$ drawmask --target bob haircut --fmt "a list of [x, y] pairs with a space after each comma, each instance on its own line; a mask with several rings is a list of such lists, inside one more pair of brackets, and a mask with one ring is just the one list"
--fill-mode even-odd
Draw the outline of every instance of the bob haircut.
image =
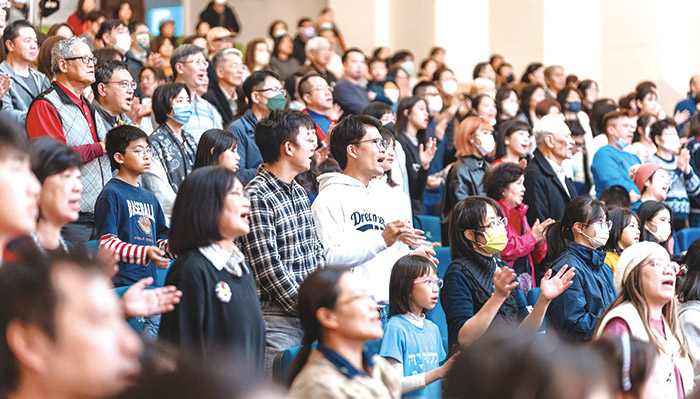
[[544, 99], [537, 104], [535, 108], [535, 112], [537, 117], [541, 118], [546, 115], [550, 114], [552, 108], [556, 108], [561, 114], [562, 110], [561, 106], [559, 102], [553, 99]]
[[499, 217], [503, 217], [503, 214], [498, 204], [491, 198], [479, 196], [472, 196], [464, 199], [457, 203], [450, 213], [448, 230], [449, 234], [450, 250], [451, 259], [464, 258], [474, 261], [477, 257], [473, 243], [465, 238], [464, 232], [469, 230], [477, 232], [484, 229], [484, 224], [489, 206], [491, 206]]
[[227, 150], [236, 151], [238, 144], [238, 140], [230, 131], [221, 129], [209, 129], [202, 134], [197, 149], [193, 169], [201, 167], [218, 165], [219, 156]]
[[569, 86], [566, 86], [561, 90], [557, 93], [557, 97], [556, 99], [557, 101], [560, 105], [562, 110], [566, 110], [567, 100], [567, 98], [571, 92], [576, 92], [579, 96], [579, 102], [582, 102], [583, 98], [583, 96], [581, 92], [580, 92], [576, 89]]
[[352, 144], [355, 144], [362, 139], [367, 132], [368, 128], [373, 127], [380, 131], [382, 126], [380, 121], [373, 117], [366, 115], [350, 115], [338, 123], [334, 128], [330, 138], [330, 152], [343, 170], [347, 167], [348, 158], [347, 157], [347, 147]]
[[482, 185], [487, 196], [495, 200], [499, 200], [503, 198], [503, 194], [510, 184], [515, 182], [523, 176], [525, 172], [524, 169], [517, 164], [508, 162], [503, 162], [488, 170], [485, 174], [482, 181]]
[[607, 251], [616, 253], [619, 254], [624, 250], [618, 245], [624, 230], [631, 222], [635, 221], [639, 224], [639, 218], [634, 212], [628, 209], [615, 207], [609, 211], [609, 219], [613, 224], [609, 234], [609, 238], [603, 249]]
[[30, 140], [28, 152], [29, 150], [32, 170], [41, 184], [50, 176], [62, 173], [67, 170], [73, 168], [78, 168], [82, 163], [80, 155], [72, 148], [61, 143], [50, 137], [40, 137]]
[[477, 116], [471, 116], [464, 119], [457, 127], [455, 132], [454, 141], [456, 152], [455, 156], [464, 156], [468, 155], [468, 143], [471, 139], [474, 133], [480, 130], [485, 130], [491, 132], [494, 130], [488, 121]]
[[166, 83], [157, 87], [154, 92], [152, 102], [152, 109], [157, 123], [162, 124], [166, 122], [168, 114], [173, 111], [172, 101], [180, 94], [183, 89], [191, 99], [191, 93], [188, 87], [182, 83]]
[[689, 247], [685, 256], [685, 262], [687, 269], [686, 275], [681, 278], [677, 289], [680, 301], [685, 302], [696, 300], [700, 300], [700, 239], [696, 239]]
[[520, 131], [524, 131], [528, 132], [528, 135], [531, 135], [531, 126], [526, 122], [513, 118], [502, 123], [498, 128], [499, 133], [497, 138], [496, 153], [495, 157], [497, 159], [505, 156], [507, 152], [506, 148], [505, 139], [510, 137], [516, 132]]
[[238, 179], [235, 173], [221, 166], [210, 166], [199, 168], [190, 173], [180, 185], [173, 209], [169, 237], [169, 245], [173, 253], [179, 255], [187, 251], [207, 246], [223, 239], [220, 229], [220, 218], [226, 196], [233, 187]]
[[431, 272], [437, 275], [437, 268], [433, 262], [424, 256], [414, 255], [405, 255], [397, 260], [392, 269], [391, 273], [389, 289], [389, 301], [391, 304], [388, 315], [390, 317], [395, 315], [399, 315], [411, 312], [412, 305], [411, 301], [414, 285], [414, 280]]

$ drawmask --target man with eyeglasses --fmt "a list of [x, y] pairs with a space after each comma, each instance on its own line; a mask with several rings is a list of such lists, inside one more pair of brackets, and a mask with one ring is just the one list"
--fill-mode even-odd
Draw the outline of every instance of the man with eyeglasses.
[[132, 109], [136, 84], [128, 70], [127, 64], [121, 61], [108, 61], [96, 67], [95, 74], [95, 81], [92, 85], [92, 89], [96, 100], [92, 103], [96, 110], [96, 122], [103, 125], [106, 132], [115, 127], [122, 125], [138, 125], [141, 121], [133, 121], [127, 115]]
[[209, 63], [204, 56], [202, 49], [192, 44], [184, 44], [177, 47], [173, 52], [170, 59], [170, 63], [173, 71], [176, 83], [183, 83], [188, 87], [191, 93], [192, 114], [187, 123], [183, 128], [186, 132], [191, 133], [197, 142], [205, 131], [214, 128], [221, 129], [223, 125], [221, 116], [215, 107], [197, 93], [200, 87], [208, 85], [207, 70]]
[[83, 190], [80, 205], [80, 215], [77, 221], [66, 226], [63, 231], [64, 238], [76, 245], [91, 239], [94, 227], [94, 202], [104, 186], [112, 177], [109, 161], [106, 156], [104, 140], [107, 132], [102, 124], [96, 122], [96, 111], [82, 93], [95, 81], [95, 59], [84, 38], [75, 37], [59, 41], [52, 50], [52, 69], [56, 75], [56, 80], [48, 89], [38, 96], [32, 104], [27, 116], [26, 127], [30, 138], [48, 135], [76, 150], [80, 155], [83, 163], [80, 167]]
[[34, 98], [49, 87], [50, 83], [44, 74], [31, 67], [31, 63], [36, 61], [38, 55], [37, 36], [33, 26], [24, 20], [20, 20], [10, 23], [5, 29], [3, 35], [3, 43], [7, 53], [6, 60], [0, 64], [0, 72], [8, 75], [12, 82], [8, 93], [2, 97], [2, 112], [23, 126], [25, 125], [28, 110]]
[[298, 85], [300, 95], [306, 106], [303, 112], [307, 114], [314, 120], [316, 128], [316, 134], [319, 140], [325, 140], [330, 131], [337, 123], [342, 111], [338, 105], [334, 106], [333, 97], [333, 89], [323, 77], [315, 73], [304, 75]]
[[[377, 300], [386, 304], [389, 298], [388, 288], [391, 269], [396, 260], [410, 252], [410, 247], [420, 248], [420, 240], [424, 239], [423, 232], [412, 227], [412, 221], [400, 218], [410, 213], [408, 206], [401, 212], [401, 206], [385, 195], [386, 191], [373, 189], [370, 181], [384, 174], [383, 164], [387, 145], [380, 134], [381, 124], [378, 119], [365, 115], [351, 115], [344, 119], [334, 128], [330, 138], [330, 151], [342, 169], [342, 173], [325, 173], [319, 177], [319, 194], [311, 206], [318, 235], [324, 247], [326, 266], [348, 268], [365, 280], [369, 291]], [[424, 256], [435, 252], [420, 249], [416, 253]], [[375, 184], [387, 184], [377, 180]]]
[[247, 109], [238, 111], [239, 118], [229, 125], [228, 130], [232, 132], [238, 140], [239, 168], [237, 173], [240, 180], [245, 185], [257, 175], [258, 167], [262, 164], [263, 160], [260, 150], [257, 146], [254, 134], [255, 125], [262, 119], [268, 116], [272, 110], [286, 108], [287, 98], [282, 79], [274, 72], [267, 70], [260, 70], [252, 73], [243, 83], [242, 87]]

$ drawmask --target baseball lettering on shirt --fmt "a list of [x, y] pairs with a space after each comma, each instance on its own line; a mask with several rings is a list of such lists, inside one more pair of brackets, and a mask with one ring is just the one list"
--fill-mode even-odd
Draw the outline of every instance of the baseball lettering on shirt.
[[350, 216], [353, 223], [354, 228], [359, 231], [378, 230], [384, 230], [386, 224], [383, 218], [378, 215], [374, 213], [368, 212], [364, 212], [354, 211]]
[[155, 220], [154, 213], [154, 208], [152, 204], [149, 204], [131, 200], [127, 199], [126, 201], [128, 206], [129, 212], [129, 220], [135, 215], [148, 217], [150, 219]]

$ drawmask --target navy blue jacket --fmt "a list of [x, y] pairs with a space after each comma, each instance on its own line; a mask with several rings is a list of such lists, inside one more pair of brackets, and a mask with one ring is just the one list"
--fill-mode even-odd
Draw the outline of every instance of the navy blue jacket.
[[239, 168], [237, 174], [240, 179], [242, 184], [245, 185], [257, 175], [258, 166], [263, 163], [262, 155], [255, 142], [254, 129], [258, 121], [252, 110], [248, 109], [240, 118], [234, 121], [229, 125], [228, 130], [232, 132], [236, 137], [238, 141], [238, 153], [240, 157]]
[[571, 241], [565, 251], [554, 260], [552, 267], [554, 273], [558, 272], [564, 265], [575, 268], [575, 275], [572, 285], [560, 295], [554, 299], [548, 308], [546, 316], [546, 327], [556, 329], [561, 336], [577, 340], [588, 340], [592, 337], [596, 323], [603, 312], [615, 299], [617, 295], [614, 285], [612, 269], [604, 263], [606, 251], [593, 249]]

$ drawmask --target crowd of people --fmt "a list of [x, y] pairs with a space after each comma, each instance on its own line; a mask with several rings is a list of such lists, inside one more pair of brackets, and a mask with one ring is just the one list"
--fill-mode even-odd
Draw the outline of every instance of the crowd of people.
[[[436, 46], [420, 61], [409, 51], [377, 47], [370, 55], [346, 43], [330, 9], [298, 20], [295, 34], [282, 19], [271, 22], [268, 37], [236, 43], [241, 24], [226, 1], [212, 0], [202, 12], [193, 36], [176, 38], [174, 21], [163, 21], [155, 38], [145, 23], [132, 20], [131, 4], [122, 1], [110, 18], [90, 0], [81, 0], [75, 14], [43, 35], [21, 17], [25, 3], [13, 2], [2, 36], [4, 58], [0, 66], [0, 292], [0, 397], [23, 398], [183, 397], [401, 398], [682, 398], [693, 394], [700, 376], [700, 239], [679, 254], [676, 233], [700, 224], [700, 76], [692, 76], [688, 93], [669, 118], [661, 108], [655, 83], [646, 80], [620, 99], [600, 98], [597, 82], [566, 74], [563, 66], [530, 63], [519, 79], [505, 57], [496, 54], [474, 66], [472, 83], [458, 82], [444, 49]], [[441, 243], [430, 244], [413, 220], [420, 215], [439, 219]], [[298, 349], [283, 386], [270, 390], [284, 350]], [[427, 314], [437, 306], [445, 311], [447, 337]], [[435, 245], [450, 249], [450, 264], [438, 266]]]

